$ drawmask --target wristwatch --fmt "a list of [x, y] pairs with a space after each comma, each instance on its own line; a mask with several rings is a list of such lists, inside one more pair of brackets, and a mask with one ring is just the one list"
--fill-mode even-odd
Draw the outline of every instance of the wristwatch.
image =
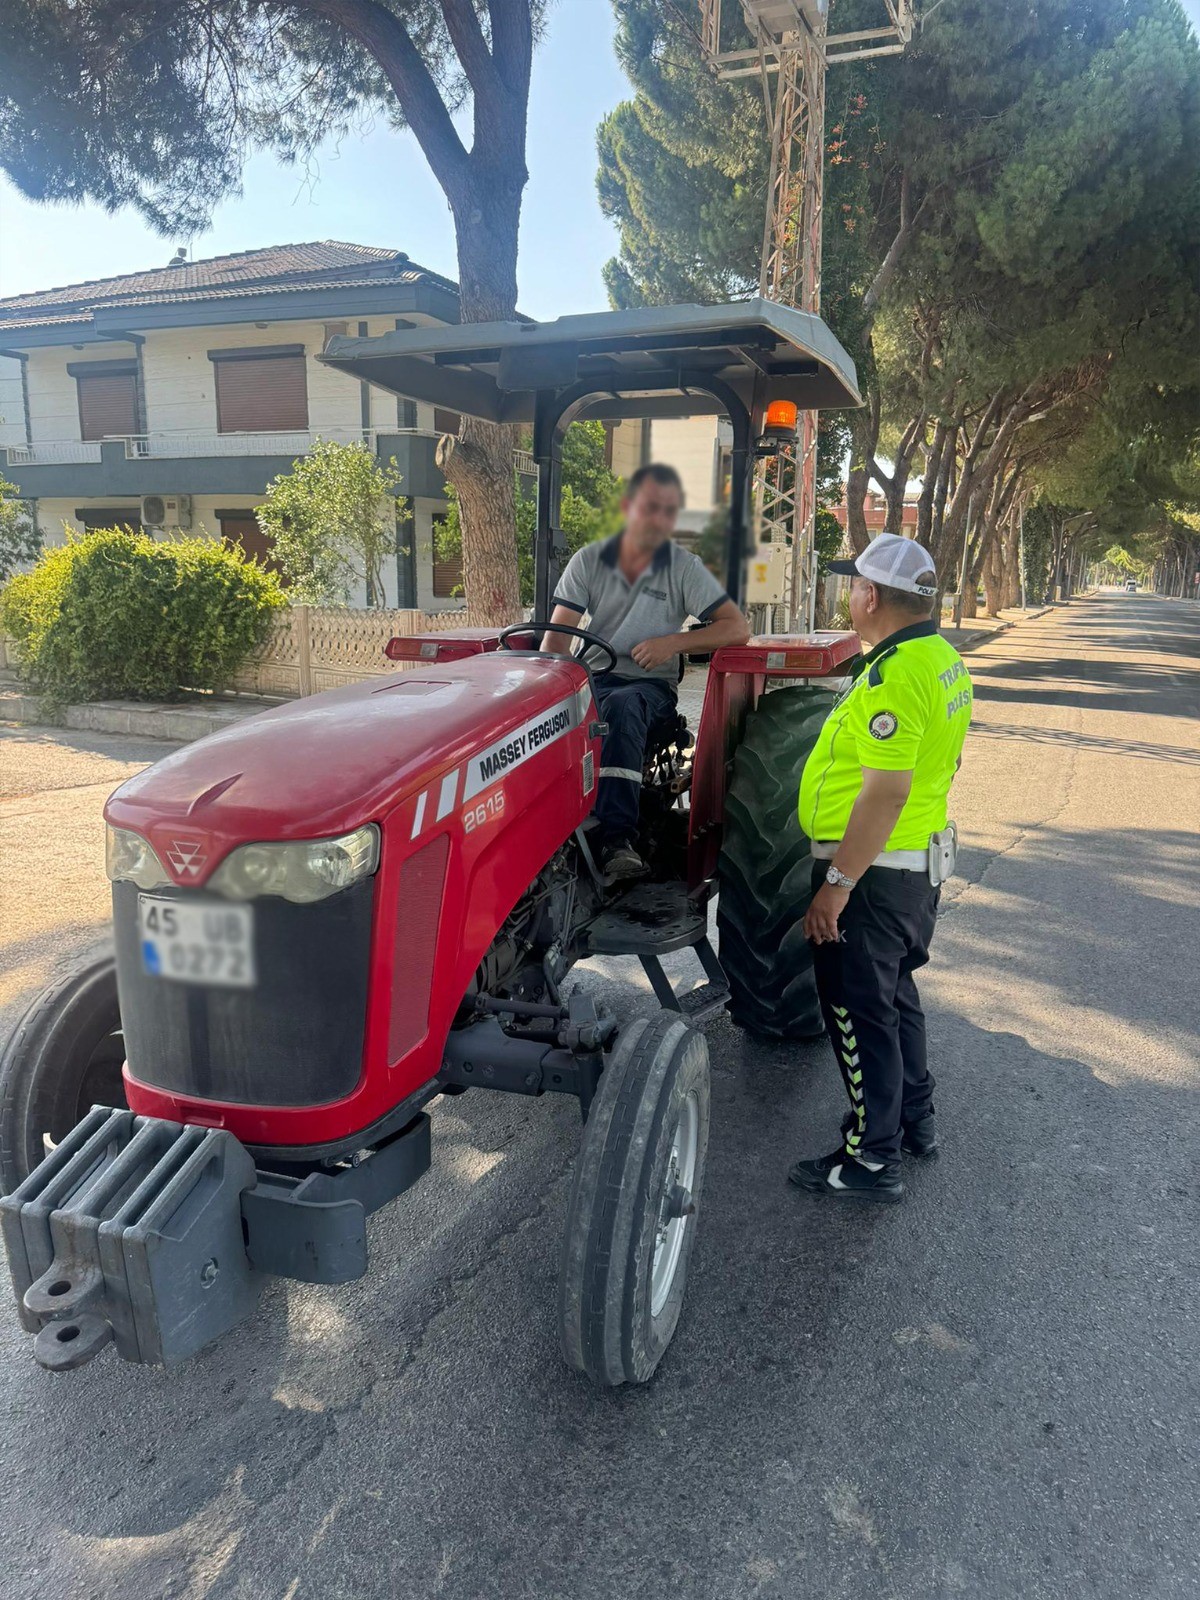
[[843, 873], [831, 863], [826, 872], [826, 881], [829, 885], [849, 890], [854, 888], [858, 880]]

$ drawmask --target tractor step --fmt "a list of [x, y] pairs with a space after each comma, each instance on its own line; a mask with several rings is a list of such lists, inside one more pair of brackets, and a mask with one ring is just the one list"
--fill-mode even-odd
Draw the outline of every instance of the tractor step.
[[724, 1010], [730, 995], [728, 983], [718, 958], [706, 936], [701, 936], [692, 946], [707, 979], [692, 989], [677, 994], [656, 954], [641, 953], [640, 959], [659, 1004], [665, 1009], [680, 1012], [690, 1023], [699, 1023]]
[[592, 922], [589, 931], [589, 954], [659, 956], [696, 945], [707, 934], [707, 911], [688, 898], [684, 884], [674, 881], [665, 883], [642, 883], [625, 893]]
[[684, 1017], [693, 1024], [705, 1021], [725, 1010], [730, 992], [726, 984], [715, 982], [705, 982], [693, 990], [676, 997], [678, 1008]]

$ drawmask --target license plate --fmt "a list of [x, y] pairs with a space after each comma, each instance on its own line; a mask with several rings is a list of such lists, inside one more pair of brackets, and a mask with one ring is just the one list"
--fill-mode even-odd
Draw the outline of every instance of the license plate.
[[138, 897], [139, 930], [143, 967], [148, 974], [171, 980], [226, 987], [249, 988], [256, 984], [253, 932], [253, 908], [213, 902], [191, 903], [143, 894]]

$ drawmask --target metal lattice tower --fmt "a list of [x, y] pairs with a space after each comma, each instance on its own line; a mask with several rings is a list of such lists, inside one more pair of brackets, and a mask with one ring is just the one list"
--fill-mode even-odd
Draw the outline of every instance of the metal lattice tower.
[[[888, 18], [885, 26], [831, 37], [826, 30], [827, 0], [740, 0], [742, 18], [755, 44], [749, 49], [722, 51], [722, 0], [701, 0], [701, 42], [706, 59], [722, 79], [759, 77], [771, 136], [768, 190], [758, 292], [776, 302], [819, 314], [821, 287], [825, 75], [830, 63], [900, 53], [912, 34], [912, 0], [882, 0]], [[760, 461], [754, 478], [759, 542], [782, 545], [789, 551], [784, 605], [788, 627], [812, 628], [816, 601], [815, 527], [817, 414], [810, 411], [801, 415], [795, 447]]]

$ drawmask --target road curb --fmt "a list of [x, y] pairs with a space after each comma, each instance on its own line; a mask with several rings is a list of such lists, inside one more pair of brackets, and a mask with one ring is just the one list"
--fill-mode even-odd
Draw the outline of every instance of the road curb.
[[262, 710], [269, 709], [271, 702], [207, 707], [188, 702], [151, 704], [117, 701], [56, 705], [20, 687], [0, 690], [0, 723], [55, 727], [69, 730], [115, 734], [177, 742], [190, 742], [233, 725]]
[[1019, 618], [1001, 619], [999, 625], [993, 628], [977, 630], [958, 642], [955, 647], [959, 652], [968, 651], [1017, 627], [1044, 615], [1054, 608], [1053, 602], [1035, 610], [1031, 610]]

